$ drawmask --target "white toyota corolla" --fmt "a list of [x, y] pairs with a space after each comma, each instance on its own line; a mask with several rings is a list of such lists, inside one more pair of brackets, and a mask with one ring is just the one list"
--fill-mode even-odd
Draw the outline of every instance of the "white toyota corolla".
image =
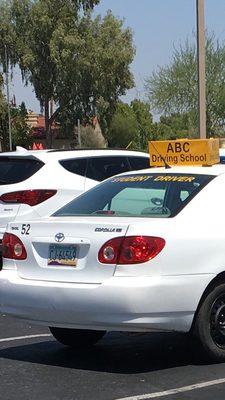
[[104, 335], [105, 331], [177, 331], [194, 333], [212, 358], [225, 361], [225, 214], [224, 210], [225, 188], [225, 165], [215, 165], [211, 167], [189, 167], [157, 168], [127, 173], [111, 178], [75, 199], [52, 216], [38, 221], [10, 222], [3, 239], [4, 268], [0, 273], [0, 310], [5, 313], [48, 326], [55, 338], [66, 345], [77, 346], [93, 344]]

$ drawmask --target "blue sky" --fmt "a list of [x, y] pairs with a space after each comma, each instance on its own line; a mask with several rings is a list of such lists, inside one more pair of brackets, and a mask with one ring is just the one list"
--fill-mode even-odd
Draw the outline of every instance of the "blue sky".
[[[196, 0], [101, 0], [100, 4], [95, 8], [95, 14], [99, 14], [103, 15], [110, 9], [116, 17], [124, 18], [124, 25], [128, 26], [132, 29], [135, 47], [136, 47], [136, 55], [131, 67], [135, 80], [136, 87], [128, 92], [127, 96], [123, 100], [128, 102], [136, 97], [144, 99], [144, 81], [156, 68], [169, 63], [174, 47], [177, 47], [184, 42], [187, 37], [194, 41], [194, 34], [196, 30]], [[214, 32], [216, 36], [220, 41], [225, 40], [225, 0], [205, 0], [205, 19], [206, 27], [209, 32]], [[18, 104], [25, 100], [27, 108], [39, 112], [39, 106], [31, 87], [24, 88], [21, 82], [20, 73], [16, 69], [10, 95], [15, 94], [17, 103]]]

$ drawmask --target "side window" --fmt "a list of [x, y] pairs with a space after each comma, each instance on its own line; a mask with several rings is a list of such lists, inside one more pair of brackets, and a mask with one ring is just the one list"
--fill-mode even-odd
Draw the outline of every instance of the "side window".
[[96, 157], [90, 158], [88, 159], [87, 178], [98, 181], [102, 181], [114, 175], [124, 172], [129, 171], [129, 166], [126, 157], [107, 157], [103, 156], [105, 157]]
[[130, 167], [131, 165], [131, 170], [139, 170], [143, 169], [150, 168], [150, 163], [149, 158], [145, 157], [129, 157]]
[[86, 175], [87, 163], [87, 159], [77, 158], [75, 159], [61, 160], [59, 161], [60, 165], [68, 171], [74, 174], [81, 175], [79, 176], [84, 176]]
[[180, 199], [182, 202], [186, 200], [190, 194], [187, 190], [181, 190], [180, 193]]

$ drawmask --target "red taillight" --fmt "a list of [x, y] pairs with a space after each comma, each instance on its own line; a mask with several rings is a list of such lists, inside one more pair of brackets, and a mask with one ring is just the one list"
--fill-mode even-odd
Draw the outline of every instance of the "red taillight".
[[98, 255], [98, 259], [101, 263], [112, 264], [132, 264], [143, 263], [148, 261], [156, 256], [162, 250], [165, 245], [165, 240], [159, 237], [139, 236], [130, 236], [126, 237], [120, 237], [114, 238], [106, 242], [101, 248]]
[[0, 201], [4, 202], [5, 203], [20, 203], [27, 204], [31, 206], [34, 206], [41, 203], [55, 195], [58, 192], [55, 190], [45, 190], [39, 189], [41, 190], [28, 190], [12, 192], [4, 194], [0, 197]]
[[22, 242], [16, 235], [8, 233], [5, 233], [3, 237], [2, 244], [2, 256], [5, 258], [19, 260], [23, 260], [27, 258], [27, 255], [26, 250], [23, 243]]

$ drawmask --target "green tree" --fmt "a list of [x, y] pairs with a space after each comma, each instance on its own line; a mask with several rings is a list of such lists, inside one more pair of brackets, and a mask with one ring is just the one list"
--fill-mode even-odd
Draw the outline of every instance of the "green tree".
[[11, 5], [10, 1], [4, 0], [6, 1], [0, 0], [0, 64], [2, 64], [4, 74], [8, 68], [9, 60], [11, 65], [15, 65], [17, 61], [16, 46], [15, 47], [16, 41], [16, 34], [13, 26], [11, 22]]
[[154, 129], [153, 118], [151, 113], [149, 104], [140, 100], [136, 99], [131, 102], [131, 108], [133, 111], [135, 115], [138, 126], [138, 136], [139, 146], [137, 146], [141, 149], [146, 150], [148, 146], [148, 140], [153, 140], [154, 138]]
[[139, 137], [139, 133], [138, 124], [135, 114], [132, 109], [129, 105], [121, 102], [117, 104], [116, 110], [113, 116], [111, 123], [109, 127], [108, 137], [109, 147], [114, 147], [125, 148], [127, 147], [132, 148], [136, 148]]
[[159, 131], [162, 131], [162, 127], [159, 126], [161, 125], [165, 127], [166, 125], [171, 130], [167, 129], [167, 133], [165, 138], [169, 139], [184, 138], [196, 138], [197, 136], [196, 128], [193, 124], [193, 115], [190, 113], [173, 113], [173, 114], [166, 116], [162, 116], [160, 117], [160, 121], [158, 125]]
[[[191, 124], [197, 132], [197, 60], [196, 47], [187, 40], [186, 43], [178, 49], [175, 48], [170, 65], [158, 68], [146, 82], [146, 91], [151, 107], [159, 112], [167, 115], [174, 114], [189, 114], [191, 120]], [[206, 98], [207, 120], [207, 132], [208, 136], [215, 134], [223, 134], [225, 125], [225, 116], [224, 112], [225, 106], [225, 88], [224, 84], [225, 78], [225, 43], [220, 43], [211, 36], [206, 39]]]
[[[61, 123], [70, 131], [78, 117], [82, 120], [94, 114], [99, 114], [103, 122], [108, 121], [120, 95], [133, 86], [133, 79], [128, 67], [132, 61], [134, 53], [131, 31], [123, 28], [123, 21], [117, 19], [110, 13], [104, 18], [97, 17], [92, 19], [90, 11], [100, 0], [11, 0], [3, 3], [8, 23], [2, 32], [9, 32], [10, 39], [7, 43], [9, 57], [12, 65], [19, 64], [23, 78], [26, 83], [30, 82], [34, 87], [36, 96], [44, 110], [48, 141], [50, 145], [50, 131], [53, 120], [57, 115]], [[52, 98], [58, 106], [51, 118], [49, 114], [49, 103]], [[0, 40], [0, 48], [5, 48], [6, 38], [5, 33]], [[3, 51], [0, 55], [3, 64]]]
[[[55, 31], [60, 24], [64, 24], [69, 29], [73, 21], [76, 21], [82, 8], [85, 12], [99, 2], [99, 0], [38, 0], [34, 1], [28, 0], [10, 0], [1, 3], [2, 16], [8, 17], [3, 21], [1, 16], [0, 22], [4, 28], [0, 46], [1, 49], [7, 48], [7, 53], [12, 65], [19, 64], [25, 84], [29, 82], [34, 86], [36, 96], [45, 112], [45, 121], [48, 140], [50, 144], [50, 129], [52, 121], [49, 114], [49, 103], [51, 99], [55, 97], [56, 65], [51, 56], [51, 41]], [[0, 54], [2, 63], [4, 63], [4, 55], [2, 50]]]
[[4, 83], [2, 74], [0, 72], [0, 136], [1, 148], [4, 149], [4, 144], [6, 140], [6, 136], [8, 132], [8, 118], [7, 103], [5, 97], [3, 93], [3, 85]]
[[134, 55], [134, 50], [132, 42], [132, 35], [130, 29], [123, 29], [123, 21], [115, 18], [110, 11], [102, 20], [99, 15], [93, 20], [90, 15], [83, 16], [69, 31], [67, 27], [63, 25], [59, 27], [52, 41], [52, 54], [55, 59], [57, 67], [57, 81], [56, 85], [57, 101], [59, 105], [59, 115], [61, 124], [66, 121], [73, 126], [78, 118], [83, 121], [88, 121], [91, 116], [98, 115], [102, 128], [106, 131], [120, 96], [125, 94], [126, 90], [133, 86], [133, 77], [129, 69], [131, 63]]
[[30, 146], [33, 140], [32, 134], [32, 130], [27, 123], [27, 112], [26, 107], [24, 102], [22, 102], [20, 106], [16, 108], [17, 107], [11, 107], [12, 130], [12, 141], [14, 146], [21, 146], [27, 148]]
[[[31, 131], [27, 123], [27, 113], [26, 108], [24, 103], [20, 103], [22, 104], [17, 108], [10, 105], [11, 119], [12, 142], [14, 147], [18, 145], [18, 146], [22, 146], [28, 148], [32, 140]], [[3, 78], [0, 73], [0, 139], [2, 150], [6, 151], [9, 147], [9, 132], [8, 111], [8, 107], [3, 91]]]

